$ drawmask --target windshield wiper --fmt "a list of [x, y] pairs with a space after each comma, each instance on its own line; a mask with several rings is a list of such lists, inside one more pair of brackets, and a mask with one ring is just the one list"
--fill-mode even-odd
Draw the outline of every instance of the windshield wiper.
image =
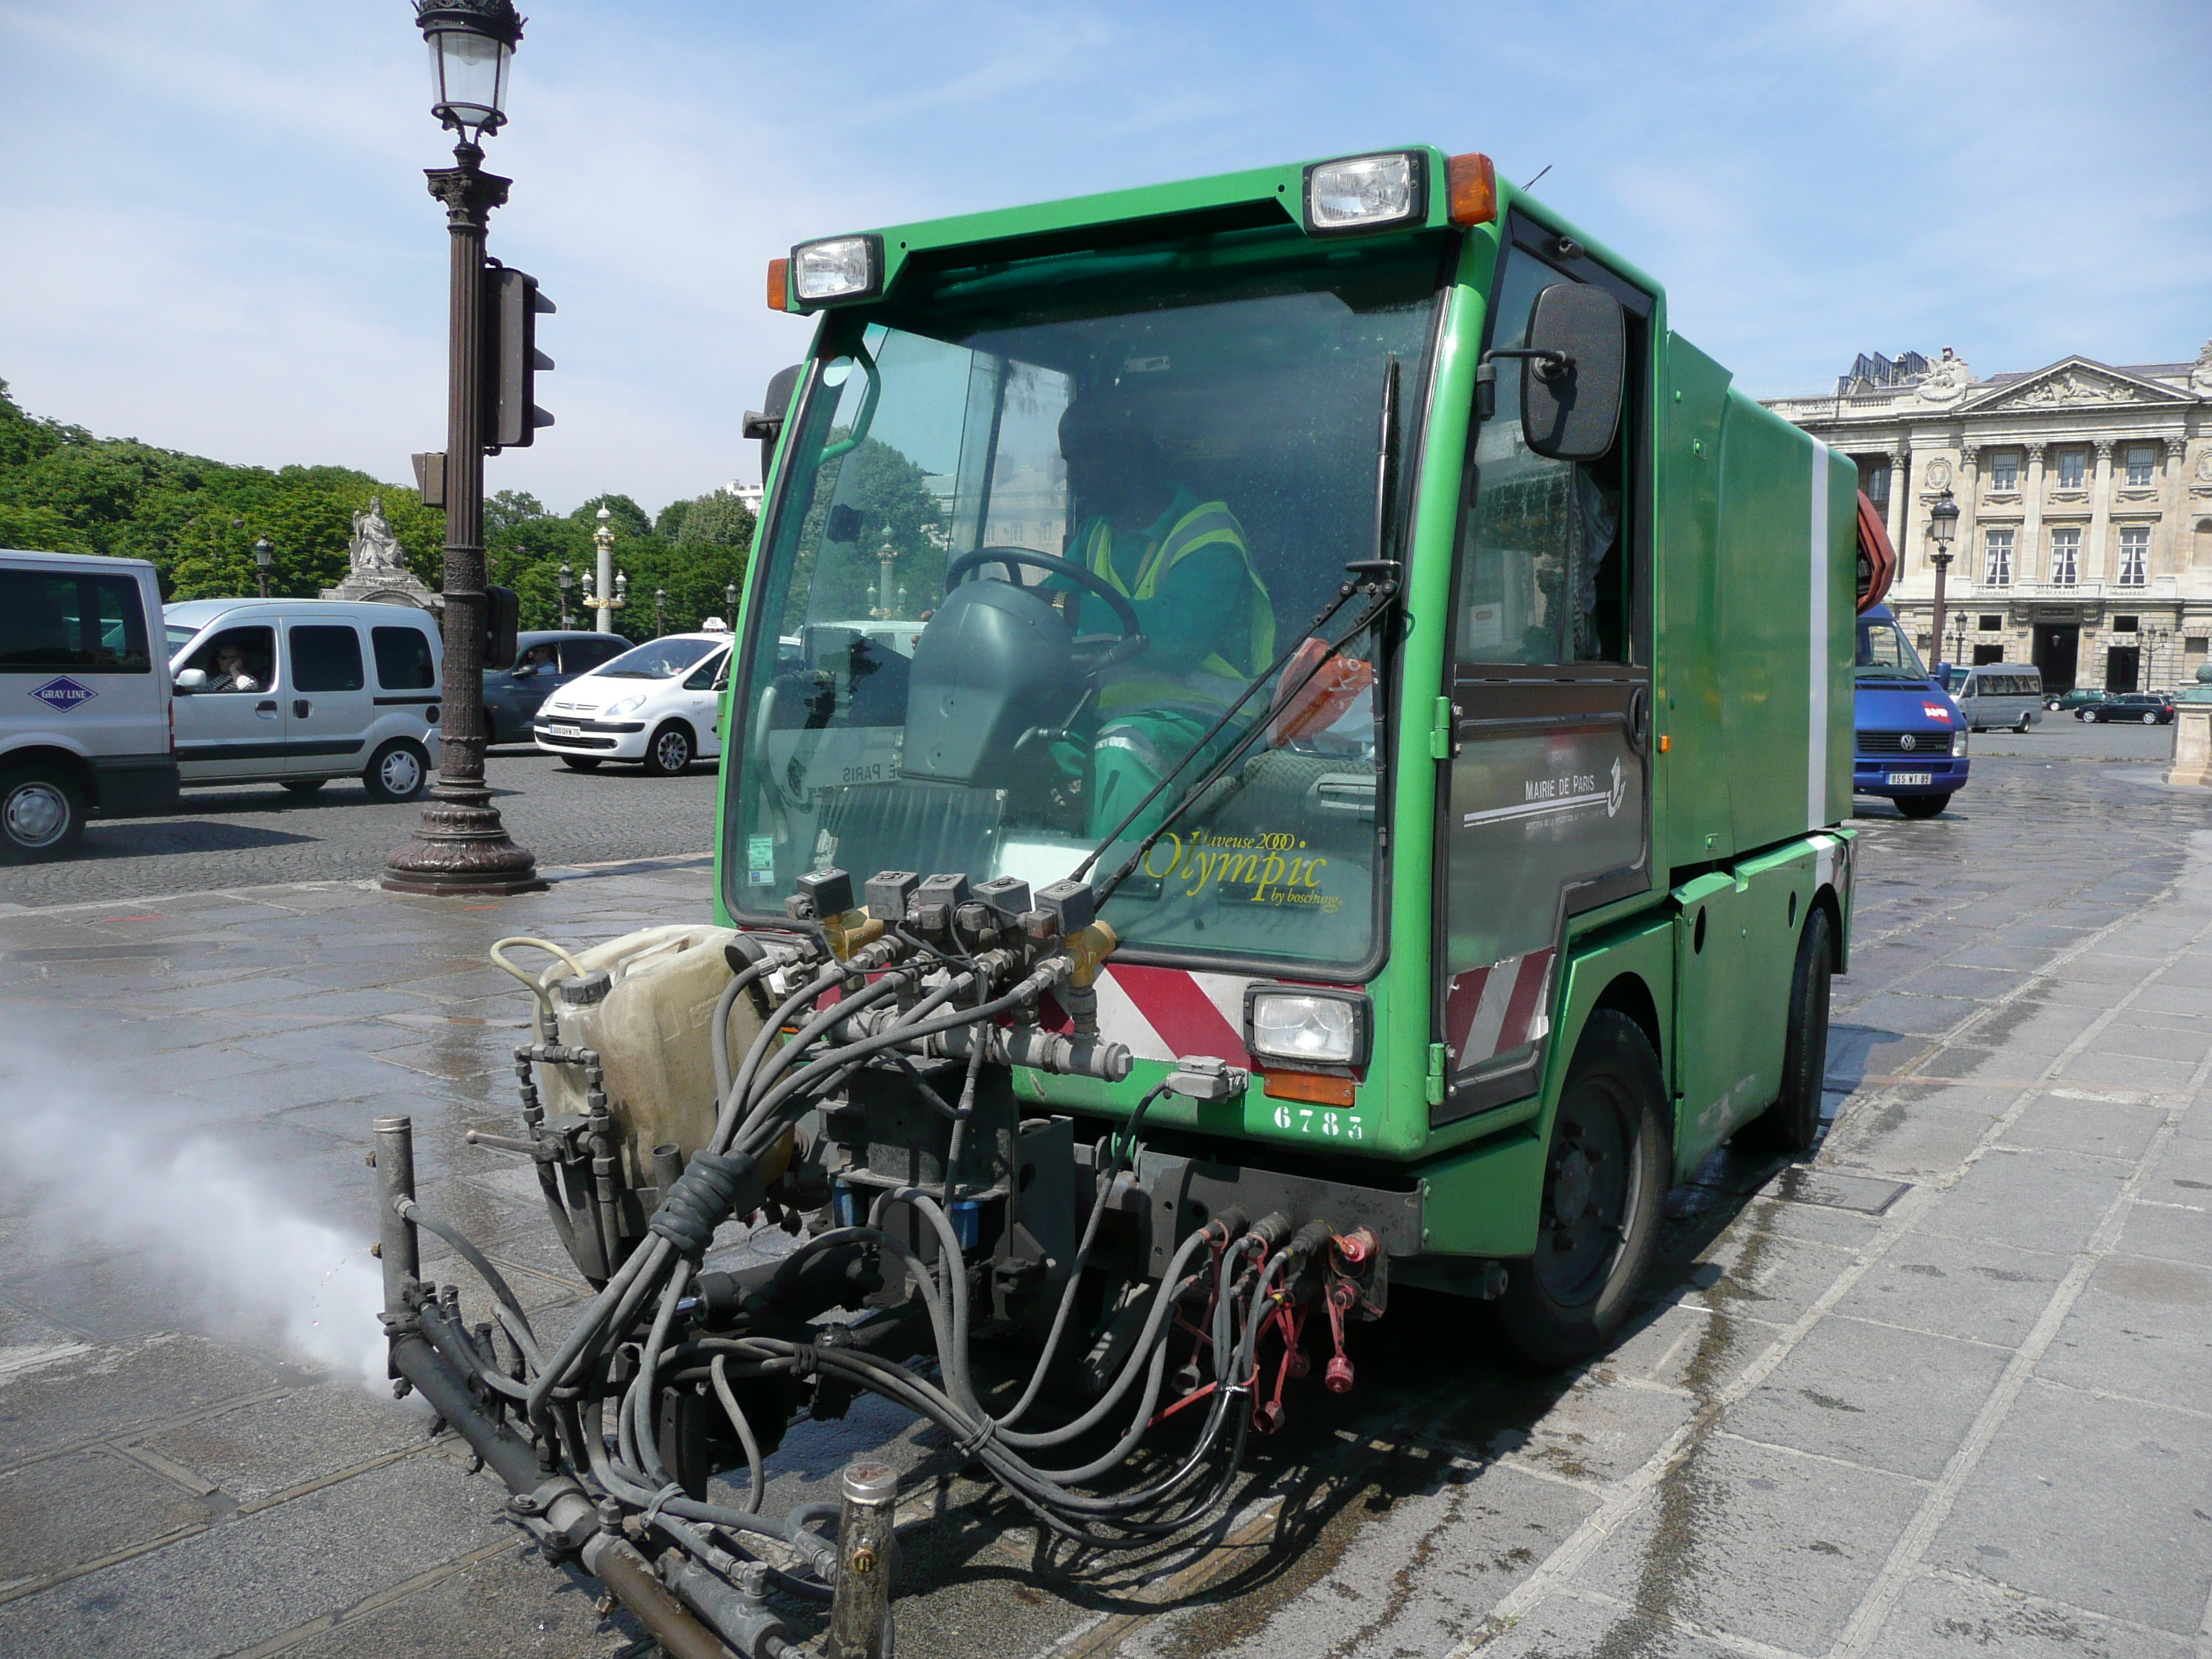
[[[1399, 562], [1384, 557], [1395, 467], [1399, 365], [1395, 353], [1387, 358], [1380, 418], [1376, 488], [1375, 557], [1346, 564], [1349, 577], [1332, 600], [1317, 614], [1300, 640], [1248, 682], [1228, 708], [1071, 873], [1070, 879], [1080, 879], [1232, 720], [1240, 709], [1321, 632], [1354, 596], [1364, 592], [1373, 600], [1357, 622], [1333, 641], [1306, 668], [1295, 684], [1278, 690], [1277, 702], [1286, 708], [1323, 668], [1384, 615], [1401, 588]], [[1097, 902], [1102, 905], [1136, 869], [1155, 842], [1243, 757], [1270, 724], [1265, 719], [1255, 721], [1209, 769], [1176, 800], [1163, 818], [1099, 889]]]

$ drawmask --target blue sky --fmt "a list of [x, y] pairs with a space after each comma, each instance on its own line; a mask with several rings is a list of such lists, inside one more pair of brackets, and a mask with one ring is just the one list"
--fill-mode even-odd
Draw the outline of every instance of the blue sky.
[[[1761, 395], [1821, 390], [1858, 350], [1954, 346], [1982, 374], [2036, 367], [2073, 350], [2116, 363], [2191, 358], [2212, 331], [2211, 7], [2198, 0], [1707, 3], [1084, 4], [909, 3], [766, 7], [662, 0], [546, 0], [534, 6], [491, 167], [517, 181], [492, 228], [494, 252], [539, 276], [561, 308], [540, 337], [560, 366], [540, 391], [560, 424], [489, 467], [489, 487], [529, 489], [558, 508], [617, 489], [653, 507], [755, 471], [738, 421], [772, 372], [803, 350], [808, 325], [763, 309], [763, 264], [795, 240], [848, 228], [1412, 141], [1488, 152], [1516, 180], [1551, 167], [1538, 193], [1668, 285], [1674, 323]], [[337, 461], [400, 480], [410, 452], [442, 443], [446, 236], [418, 171], [447, 160], [428, 108], [425, 58], [405, 0], [0, 1], [0, 373], [25, 406], [111, 433], [241, 462]]]

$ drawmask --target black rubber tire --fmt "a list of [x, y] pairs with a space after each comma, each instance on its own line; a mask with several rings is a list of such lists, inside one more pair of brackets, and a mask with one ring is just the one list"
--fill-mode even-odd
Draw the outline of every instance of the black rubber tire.
[[0, 862], [21, 864], [64, 857], [75, 848], [83, 832], [87, 812], [85, 799], [78, 783], [58, 767], [33, 763], [0, 769]]
[[1803, 926], [1793, 969], [1780, 1089], [1773, 1104], [1735, 1133], [1738, 1143], [1754, 1150], [1797, 1155], [1810, 1151], [1819, 1138], [1829, 1025], [1833, 928], [1826, 910], [1815, 906]]
[[2158, 724], [2158, 715], [2154, 712], [2146, 712], [2142, 717], [2142, 724], [2148, 726]]
[[651, 776], [673, 776], [685, 772], [696, 757], [696, 744], [690, 728], [679, 720], [665, 721], [649, 736], [643, 759], [644, 770]]
[[559, 757], [563, 764], [571, 769], [581, 772], [588, 772], [597, 769], [602, 763], [602, 757], [594, 756], [583, 756], [563, 754]]
[[1909, 819], [1923, 820], [1938, 816], [1946, 809], [1951, 796], [1947, 793], [1895, 798], [1895, 805], [1902, 815]]
[[[1605, 1350], [1631, 1316], [1656, 1249], [1664, 1200], [1671, 1177], [1669, 1142], [1664, 1121], [1665, 1087], [1657, 1058], [1642, 1029], [1624, 1013], [1601, 1008], [1585, 1024], [1563, 1085], [1547, 1148], [1536, 1255], [1507, 1262], [1507, 1287], [1495, 1305], [1501, 1334], [1517, 1358], [1533, 1366], [1550, 1368], [1577, 1364]], [[1580, 1209], [1563, 1224], [1561, 1209]]]
[[[418, 799], [428, 785], [430, 771], [427, 750], [411, 739], [403, 738], [392, 739], [379, 747], [361, 775], [371, 800], [386, 804], [398, 804]], [[402, 756], [413, 762], [411, 774], [400, 763]]]
[[2014, 729], [2017, 734], [2025, 735], [2030, 731], [2031, 720], [2027, 715], [2023, 714]]
[[294, 795], [302, 797], [311, 796], [323, 788], [329, 781], [326, 777], [285, 781], [282, 787]]

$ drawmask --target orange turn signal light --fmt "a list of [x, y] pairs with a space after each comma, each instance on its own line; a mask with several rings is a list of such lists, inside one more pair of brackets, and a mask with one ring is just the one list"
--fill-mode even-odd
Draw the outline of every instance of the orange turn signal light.
[[1264, 1094], [1269, 1097], [1347, 1108], [1355, 1103], [1355, 1079], [1346, 1076], [1296, 1072], [1269, 1071], [1264, 1073]]
[[770, 310], [779, 312], [787, 311], [789, 258], [779, 258], [769, 261], [767, 275], [767, 303]]
[[1671, 749], [1671, 737], [1662, 733], [1658, 738], [1658, 747], [1661, 753], [1669, 752]]
[[1447, 165], [1447, 191], [1449, 222], [1459, 227], [1493, 222], [1498, 216], [1498, 198], [1495, 168], [1490, 157], [1479, 152], [1449, 157]]

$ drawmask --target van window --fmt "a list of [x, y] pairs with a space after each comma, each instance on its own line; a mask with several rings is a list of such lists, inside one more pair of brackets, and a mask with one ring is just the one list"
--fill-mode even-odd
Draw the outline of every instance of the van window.
[[351, 624], [295, 625], [289, 630], [295, 690], [301, 692], [360, 690], [366, 686], [358, 633]]
[[371, 631], [379, 686], [386, 690], [426, 690], [435, 686], [436, 674], [429, 640], [421, 629], [407, 626], [374, 626]]
[[0, 570], [0, 672], [40, 672], [65, 668], [107, 673], [146, 673], [152, 668], [141, 590], [136, 579], [126, 575], [61, 570]]
[[[572, 675], [586, 672], [630, 649], [630, 641], [620, 635], [610, 635], [599, 640], [570, 640], [561, 641], [562, 672]], [[552, 647], [543, 647], [550, 652]]]
[[179, 668], [202, 670], [208, 678], [203, 690], [205, 694], [268, 692], [275, 688], [276, 642], [274, 629], [264, 624], [228, 628], [210, 637]]
[[717, 688], [728, 660], [728, 653], [722, 651], [707, 661], [685, 679], [684, 687], [690, 690], [709, 690]]

